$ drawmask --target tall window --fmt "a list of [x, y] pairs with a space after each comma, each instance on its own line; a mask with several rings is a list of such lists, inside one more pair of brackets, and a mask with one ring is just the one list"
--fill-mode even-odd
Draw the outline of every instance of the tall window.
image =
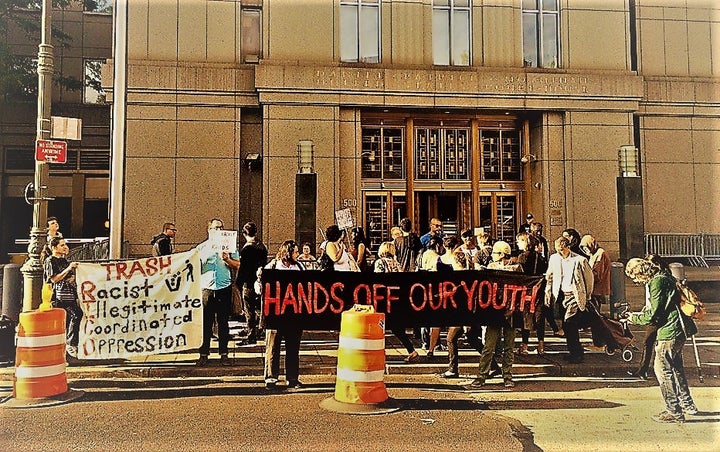
[[403, 128], [384, 128], [366, 127], [362, 129], [362, 177], [367, 178], [390, 179], [402, 179], [404, 176], [403, 141]]
[[524, 66], [531, 67], [559, 68], [559, 0], [522, 0], [523, 40]]
[[481, 130], [482, 162], [481, 180], [494, 180], [517, 181], [522, 180], [522, 174], [520, 165], [521, 155], [521, 149], [519, 135], [519, 131], [515, 130]]
[[433, 0], [433, 61], [435, 65], [446, 65], [469, 66], [471, 59], [471, 13], [471, 0]]
[[423, 180], [469, 180], [470, 173], [469, 168], [470, 164], [469, 141], [469, 129], [441, 128], [415, 128], [415, 178]]
[[241, 15], [241, 36], [240, 40], [241, 44], [242, 62], [257, 62], [262, 56], [262, 11], [258, 8], [250, 8], [242, 6], [240, 11]]
[[381, 58], [380, 45], [380, 0], [359, 0], [355, 1], [340, 1], [340, 60], [346, 62], [356, 62], [379, 63]]
[[84, 63], [84, 84], [83, 99], [85, 104], [102, 104], [106, 103], [106, 95], [101, 86], [101, 67], [105, 60], [97, 59], [87, 59]]

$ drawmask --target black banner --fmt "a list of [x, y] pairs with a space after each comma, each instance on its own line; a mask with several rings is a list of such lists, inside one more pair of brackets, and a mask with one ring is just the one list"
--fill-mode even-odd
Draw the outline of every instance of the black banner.
[[339, 330], [341, 313], [356, 304], [373, 305], [376, 311], [386, 313], [386, 327], [484, 325], [501, 321], [509, 311], [535, 312], [543, 301], [544, 278], [540, 276], [526, 276], [520, 273], [487, 270], [482, 271], [384, 273], [290, 271], [265, 269], [262, 276], [263, 298], [262, 311], [265, 327], [273, 329], [287, 325], [298, 325], [307, 330]]

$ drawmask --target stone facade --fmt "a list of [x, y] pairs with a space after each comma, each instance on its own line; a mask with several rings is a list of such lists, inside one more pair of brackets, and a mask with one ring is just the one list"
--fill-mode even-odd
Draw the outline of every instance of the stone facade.
[[[349, 206], [358, 224], [383, 239], [398, 215], [412, 218], [422, 233], [430, 216], [439, 215], [455, 228], [485, 226], [498, 236], [507, 220], [517, 230], [517, 219], [531, 211], [545, 226], [545, 236], [553, 239], [567, 226], [595, 236], [616, 260], [621, 250], [617, 199], [618, 148], [635, 144], [640, 152], [645, 232], [720, 233], [720, 153], [719, 65], [720, 43], [714, 39], [720, 7], [711, 1], [635, 0], [559, 1], [559, 68], [523, 67], [523, 12], [520, 0], [476, 0], [471, 2], [470, 65], [433, 65], [433, 2], [429, 0], [382, 1], [380, 8], [380, 63], [340, 61], [342, 29], [340, 0], [190, 1], [129, 0], [128, 95], [124, 238], [130, 241], [132, 254], [149, 254], [147, 239], [166, 218], [177, 222], [179, 248], [188, 248], [205, 238], [205, 220], [218, 216], [236, 230], [247, 220], [257, 221], [272, 253], [280, 242], [295, 235], [295, 181], [298, 141], [313, 140], [314, 170], [318, 176], [316, 220], [321, 229], [333, 222], [335, 211]], [[462, 180], [421, 180], [417, 175], [419, 128], [446, 131], [449, 123], [466, 135], [470, 149], [464, 163], [472, 175]], [[402, 130], [403, 178], [364, 178], [363, 141], [370, 126], [380, 129], [390, 124]], [[519, 140], [518, 156], [528, 156], [518, 179], [502, 180], [480, 177], [487, 168], [483, 145], [501, 130]], [[244, 53], [243, 11], [261, 12], [261, 55]], [[388, 217], [379, 224], [372, 217], [373, 202], [382, 201]], [[105, 85], [111, 90], [112, 61], [105, 69]], [[261, 155], [260, 165], [247, 161], [252, 153]], [[447, 200], [457, 206], [448, 215]]]

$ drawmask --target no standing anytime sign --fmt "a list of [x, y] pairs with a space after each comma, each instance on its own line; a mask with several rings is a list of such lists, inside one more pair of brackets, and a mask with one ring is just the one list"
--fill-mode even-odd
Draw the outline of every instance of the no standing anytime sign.
[[67, 141], [47, 140], [36, 140], [36, 161], [44, 161], [50, 163], [55, 163], [64, 164], [67, 160]]

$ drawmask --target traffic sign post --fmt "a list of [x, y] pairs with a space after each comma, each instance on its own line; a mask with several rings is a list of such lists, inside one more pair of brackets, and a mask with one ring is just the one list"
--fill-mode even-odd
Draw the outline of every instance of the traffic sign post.
[[36, 140], [36, 161], [41, 161], [50, 163], [63, 164], [67, 163], [67, 142], [54, 140]]

